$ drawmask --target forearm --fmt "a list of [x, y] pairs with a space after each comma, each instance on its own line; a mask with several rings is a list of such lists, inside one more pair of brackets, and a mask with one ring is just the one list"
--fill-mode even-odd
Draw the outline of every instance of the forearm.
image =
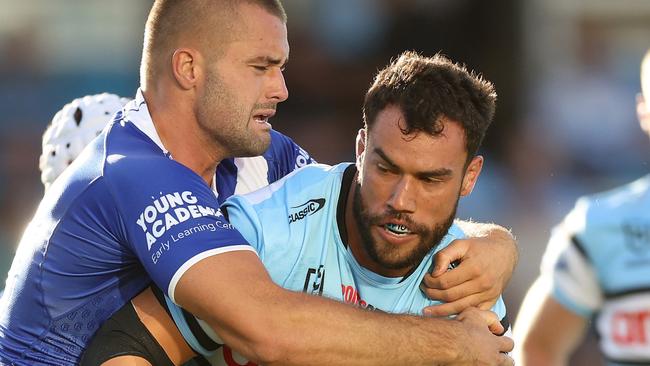
[[568, 365], [568, 357], [569, 356], [551, 352], [540, 344], [528, 344], [523, 346], [520, 354], [516, 358], [516, 364], [522, 366], [564, 366]]
[[[533, 284], [525, 297], [516, 320], [514, 332], [517, 346], [516, 355], [518, 365], [531, 366], [541, 365], [562, 366], [567, 365], [570, 356], [581, 340], [587, 327], [587, 320], [571, 312], [554, 300], [551, 294], [550, 283], [539, 277]], [[561, 332], [557, 331], [558, 323], [562, 325]]]
[[351, 306], [311, 296], [284, 291], [273, 298], [281, 299], [265, 309], [267, 313], [266, 322], [270, 331], [267, 347], [282, 351], [275, 355], [276, 360], [266, 360], [268, 364], [307, 365], [321, 364], [326, 365], [416, 365], [449, 364], [456, 360], [462, 352], [459, 348], [467, 337], [459, 321], [391, 315], [376, 311], [360, 310]]
[[208, 323], [229, 346], [253, 361], [262, 364], [311, 365], [387, 365], [404, 364], [415, 365], [448, 364], [457, 357], [467, 355], [463, 351], [480, 340], [472, 339], [464, 324], [455, 320], [427, 319], [410, 316], [399, 316], [364, 310], [330, 300], [288, 291], [273, 284], [257, 259], [249, 253], [229, 253], [208, 258], [194, 265], [180, 280], [176, 292], [176, 298], [179, 304]]

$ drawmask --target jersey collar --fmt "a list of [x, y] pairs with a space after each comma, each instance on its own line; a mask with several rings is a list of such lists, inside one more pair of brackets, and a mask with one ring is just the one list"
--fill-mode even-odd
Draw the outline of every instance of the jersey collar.
[[130, 122], [141, 131], [161, 149], [165, 155], [169, 156], [168, 150], [164, 146], [156, 130], [152, 119], [147, 107], [146, 101], [141, 89], [138, 88], [135, 99], [125, 106], [124, 111], [124, 120]]
[[339, 196], [337, 206], [337, 210], [336, 219], [341, 241], [346, 248], [348, 247], [347, 239], [348, 240], [347, 226], [345, 224], [345, 211], [349, 192], [351, 187], [354, 182], [354, 178], [357, 172], [356, 165], [352, 162], [345, 170], [343, 174]]

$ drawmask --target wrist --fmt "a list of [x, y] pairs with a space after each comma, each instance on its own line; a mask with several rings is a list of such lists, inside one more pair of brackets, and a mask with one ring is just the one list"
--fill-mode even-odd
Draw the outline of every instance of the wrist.
[[461, 363], [465, 358], [465, 341], [469, 339], [470, 335], [463, 323], [457, 320], [438, 318], [430, 318], [434, 323], [430, 325], [430, 329], [434, 330], [431, 334], [430, 344], [436, 344], [439, 346], [431, 349], [435, 352], [432, 356], [436, 361], [435, 365], [456, 365]]

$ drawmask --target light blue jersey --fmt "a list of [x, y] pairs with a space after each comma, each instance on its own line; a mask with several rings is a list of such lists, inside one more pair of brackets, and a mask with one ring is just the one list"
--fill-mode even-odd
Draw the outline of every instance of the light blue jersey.
[[571, 311], [585, 318], [595, 317], [602, 350], [611, 365], [640, 364], [650, 364], [650, 175], [612, 191], [578, 199], [575, 207], [558, 227], [554, 230], [542, 263], [542, 276], [552, 284], [552, 294], [555, 300]]
[[[434, 254], [455, 239], [465, 237], [459, 226], [453, 225], [434, 251], [429, 253], [412, 273], [406, 277], [394, 278], [383, 277], [360, 266], [343, 240], [346, 236], [343, 216], [347, 198], [356, 170], [354, 164], [344, 163], [335, 166], [311, 165], [293, 172], [283, 179], [252, 193], [229, 198], [222, 207], [227, 213], [230, 221], [255, 249], [275, 282], [284, 288], [327, 297], [368, 308], [395, 313], [421, 314], [423, 307], [440, 303], [429, 299], [419, 289], [422, 278], [432, 267]], [[225, 345], [210, 357], [213, 365], [252, 365]], [[198, 346], [199, 341], [178, 311], [171, 312], [189, 344], [206, 355], [211, 354]], [[507, 316], [504, 302], [500, 299], [493, 309], [502, 320]], [[202, 324], [203, 330], [219, 343], [219, 338]]]

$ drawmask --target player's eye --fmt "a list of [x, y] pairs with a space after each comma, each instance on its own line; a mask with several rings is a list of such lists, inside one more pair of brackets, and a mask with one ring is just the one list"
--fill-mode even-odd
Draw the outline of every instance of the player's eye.
[[383, 173], [388, 172], [390, 170], [389, 167], [388, 167], [381, 163], [377, 163], [377, 165], [376, 166], [379, 171]]
[[422, 177], [421, 180], [426, 183], [429, 184], [436, 184], [441, 183], [445, 180], [439, 178], [433, 177]]
[[253, 68], [257, 70], [258, 71], [264, 72], [268, 70], [268, 66], [254, 65], [253, 64]]

